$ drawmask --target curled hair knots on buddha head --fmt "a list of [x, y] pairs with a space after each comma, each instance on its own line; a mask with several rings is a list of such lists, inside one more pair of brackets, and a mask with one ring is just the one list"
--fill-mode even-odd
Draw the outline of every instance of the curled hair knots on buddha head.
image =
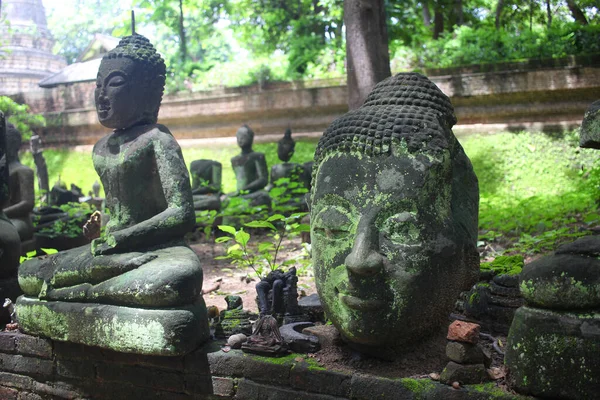
[[151, 122], [156, 123], [164, 89], [166, 72], [166, 66], [163, 59], [146, 37], [138, 34], [133, 35], [122, 38], [116, 48], [108, 52], [103, 58], [110, 59], [127, 58], [135, 62], [140, 70], [143, 88], [147, 94], [147, 101], [152, 105], [151, 110], [147, 116]]
[[392, 144], [405, 145], [410, 153], [422, 152], [427, 153], [437, 153], [452, 149], [456, 140], [450, 129], [457, 122], [452, 106], [449, 100], [434, 83], [422, 75], [415, 73], [401, 73], [377, 84], [361, 107], [347, 113], [333, 122], [320, 139], [315, 152], [315, 165], [313, 169], [313, 189], [316, 182], [316, 174], [320, 164], [328, 154], [339, 152], [357, 152], [370, 156], [390, 154]]

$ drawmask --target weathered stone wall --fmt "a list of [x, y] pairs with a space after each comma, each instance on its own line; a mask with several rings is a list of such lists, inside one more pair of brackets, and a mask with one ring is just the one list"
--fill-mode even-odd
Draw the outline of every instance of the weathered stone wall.
[[[454, 130], [473, 130], [484, 133], [488, 131], [501, 129], [518, 130], [524, 129], [547, 130], [573, 128], [579, 125], [588, 106], [600, 97], [600, 55], [558, 60], [503, 64], [455, 69], [428, 70], [424, 72], [451, 98], [460, 124]], [[248, 123], [258, 135], [280, 133], [290, 126], [294, 132], [322, 132], [336, 118], [347, 111], [347, 87], [339, 80], [279, 83], [250, 87], [223, 89], [213, 91], [165, 97], [158, 120], [169, 127], [178, 139], [233, 136], [241, 124]], [[45, 145], [92, 144], [109, 131], [98, 124], [93, 100], [94, 82], [86, 82], [18, 95], [18, 100], [26, 102], [37, 112], [45, 112], [49, 125], [42, 134]]]
[[324, 370], [293, 355], [278, 359], [270, 359], [248, 355], [236, 349], [226, 353], [213, 343], [183, 357], [156, 357], [119, 353], [86, 346], [52, 341], [18, 333], [1, 332], [0, 337], [0, 400], [77, 399], [105, 399], [110, 400], [129, 399], [165, 399], [172, 400], [195, 399], [339, 400], [369, 400], [380, 398], [401, 400], [416, 399], [516, 399], [493, 388], [493, 384], [464, 387], [459, 390], [425, 379], [387, 379], [369, 375], [349, 374]]

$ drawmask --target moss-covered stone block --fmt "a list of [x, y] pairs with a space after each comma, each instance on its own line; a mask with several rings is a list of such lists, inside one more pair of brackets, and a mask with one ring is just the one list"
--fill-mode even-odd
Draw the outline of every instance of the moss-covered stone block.
[[60, 341], [65, 341], [100, 347], [122, 352], [164, 356], [185, 354], [195, 349], [201, 343], [208, 339], [209, 335], [205, 304], [201, 296], [195, 304], [178, 308], [149, 309], [71, 302], [48, 302], [21, 296], [17, 301], [16, 308], [21, 329], [27, 333]]
[[505, 361], [509, 368], [512, 386], [521, 393], [547, 398], [576, 399], [580, 400], [597, 398], [600, 391], [600, 313], [582, 313], [560, 312], [527, 307], [521, 307], [515, 315], [508, 339]]

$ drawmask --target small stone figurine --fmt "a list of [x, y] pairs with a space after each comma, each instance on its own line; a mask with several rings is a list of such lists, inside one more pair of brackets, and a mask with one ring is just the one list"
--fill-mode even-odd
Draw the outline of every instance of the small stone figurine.
[[291, 267], [287, 272], [283, 272], [283, 270], [279, 269], [272, 271], [256, 285], [260, 316], [271, 315], [298, 315], [299, 311], [297, 297], [297, 284], [298, 280], [295, 267]]

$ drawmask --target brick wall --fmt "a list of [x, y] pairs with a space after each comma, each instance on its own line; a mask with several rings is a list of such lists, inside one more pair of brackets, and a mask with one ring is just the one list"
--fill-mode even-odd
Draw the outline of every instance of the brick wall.
[[[492, 130], [545, 130], [570, 129], [579, 125], [588, 106], [600, 97], [600, 55], [586, 57], [481, 66], [424, 71], [453, 101], [459, 124], [455, 131], [474, 129], [482, 133]], [[237, 129], [243, 123], [249, 124], [258, 135], [281, 133], [289, 126], [296, 132], [323, 132], [333, 120], [347, 111], [347, 88], [340, 79], [323, 81], [270, 83], [261, 87], [257, 86], [221, 89], [208, 92], [184, 93], [164, 98], [159, 116], [159, 122], [167, 125], [178, 139], [234, 136]], [[40, 133], [46, 146], [92, 144], [111, 131], [98, 124], [93, 97], [95, 82], [84, 82], [25, 93], [13, 97], [30, 105], [35, 112], [44, 112], [49, 125]]]
[[245, 354], [238, 350], [224, 353], [216, 343], [211, 343], [183, 357], [157, 357], [120, 353], [76, 344], [56, 342], [19, 333], [0, 332], [0, 400], [83, 399], [132, 400], [165, 399], [172, 400], [195, 399], [344, 400], [371, 400], [377, 398], [404, 400], [415, 399], [513, 399], [517, 397], [508, 394], [502, 395], [493, 385], [456, 389], [425, 379], [390, 379], [361, 374], [351, 374], [324, 370], [293, 355], [280, 359], [269, 359]]

